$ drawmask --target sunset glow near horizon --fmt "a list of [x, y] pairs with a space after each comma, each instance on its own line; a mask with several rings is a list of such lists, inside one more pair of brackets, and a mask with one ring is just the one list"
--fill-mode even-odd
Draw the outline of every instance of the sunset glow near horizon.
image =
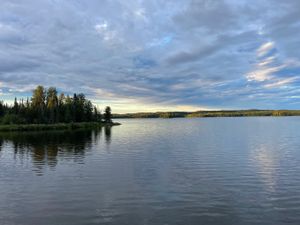
[[19, 98], [30, 96], [33, 89], [39, 84], [47, 87], [54, 86], [61, 92], [70, 94], [82, 92], [100, 108], [110, 105], [115, 113], [161, 111], [193, 111], [203, 109], [300, 109], [300, 12], [300, 1], [296, 0], [277, 1], [273, 0], [260, 1], [230, 0], [211, 1], [207, 0], [187, 0], [183, 1], [163, 0], [116, 0], [112, 1], [82, 0], [1, 0], [0, 5], [0, 99], [11, 103], [15, 96]]

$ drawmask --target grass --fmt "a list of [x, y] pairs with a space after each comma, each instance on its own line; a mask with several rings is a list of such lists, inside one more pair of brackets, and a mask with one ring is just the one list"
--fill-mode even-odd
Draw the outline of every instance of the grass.
[[36, 131], [57, 130], [70, 130], [86, 128], [96, 128], [100, 127], [111, 126], [120, 125], [120, 123], [115, 123], [113, 122], [109, 123], [89, 122], [82, 122], [80, 123], [67, 123], [47, 124], [18, 124], [0, 125], [0, 130], [1, 132], [10, 131]]

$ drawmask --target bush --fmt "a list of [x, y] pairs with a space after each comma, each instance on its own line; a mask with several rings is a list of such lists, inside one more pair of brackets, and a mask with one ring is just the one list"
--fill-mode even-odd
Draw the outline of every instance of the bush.
[[4, 115], [4, 116], [1, 121], [2, 124], [23, 124], [27, 122], [23, 119], [25, 118], [22, 118], [14, 114], [8, 114]]

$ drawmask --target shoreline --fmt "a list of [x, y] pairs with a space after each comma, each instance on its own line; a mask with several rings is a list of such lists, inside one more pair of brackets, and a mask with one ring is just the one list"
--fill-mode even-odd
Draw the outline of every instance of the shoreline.
[[148, 112], [133, 113], [119, 114], [113, 114], [113, 119], [123, 119], [146, 118], [194, 118], [217, 117], [273, 117], [296, 116], [300, 116], [300, 110], [221, 110], [217, 111], [207, 111], [185, 112], [176, 111], [172, 112], [152, 112], [148, 113]]
[[38, 131], [59, 130], [72, 130], [86, 128], [86, 129], [90, 128], [109, 127], [121, 125], [120, 123], [114, 122], [109, 123], [101, 122], [102, 123], [96, 122], [78, 122], [76, 123], [66, 123], [46, 124], [16, 124], [0, 125], [0, 132], [19, 131]]

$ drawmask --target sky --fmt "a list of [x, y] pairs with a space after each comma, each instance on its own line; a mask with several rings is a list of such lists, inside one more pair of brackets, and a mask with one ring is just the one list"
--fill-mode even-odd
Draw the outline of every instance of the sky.
[[113, 111], [119, 113], [145, 111], [190, 111], [212, 109], [300, 109], [300, 0], [250, 0], [108, 0], [0, 0], [0, 99], [10, 102], [16, 97], [30, 96], [34, 87], [40, 85], [47, 87], [54, 86], [60, 91], [71, 94], [81, 92], [101, 108], [110, 105]]

